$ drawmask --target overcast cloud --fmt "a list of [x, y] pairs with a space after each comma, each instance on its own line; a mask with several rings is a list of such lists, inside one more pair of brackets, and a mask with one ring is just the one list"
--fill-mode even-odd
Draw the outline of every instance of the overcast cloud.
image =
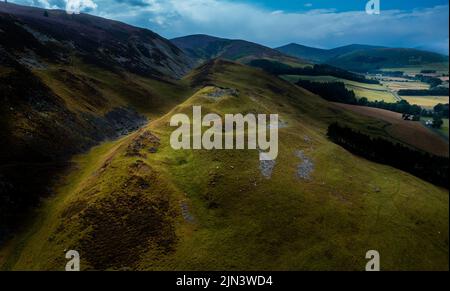
[[[315, 10], [312, 3], [300, 12], [288, 12], [268, 9], [263, 6], [235, 1], [207, 0], [76, 0], [81, 3], [88, 1], [85, 10], [89, 13], [126, 22], [137, 26], [149, 28], [167, 38], [200, 33], [229, 38], [238, 38], [256, 42], [272, 47], [294, 42], [307, 45], [328, 48], [354, 43], [373, 44], [400, 47], [420, 47], [448, 54], [448, 28], [449, 6], [445, 5], [409, 10], [382, 10], [380, 15], [366, 15], [363, 4], [360, 11], [349, 11], [341, 12], [334, 8]], [[68, 0], [9, 0], [13, 2], [50, 8], [65, 8]]]

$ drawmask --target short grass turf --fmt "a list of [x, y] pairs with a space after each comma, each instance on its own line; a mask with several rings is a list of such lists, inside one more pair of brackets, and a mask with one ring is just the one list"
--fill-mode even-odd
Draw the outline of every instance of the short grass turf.
[[[365, 270], [365, 253], [372, 249], [380, 251], [382, 270], [448, 270], [448, 236], [449, 208], [448, 191], [432, 185], [404, 172], [357, 157], [326, 139], [326, 126], [336, 120], [383, 137], [383, 122], [346, 113], [302, 89], [248, 67], [215, 60], [212, 65], [188, 76], [184, 81], [198, 84], [194, 94], [169, 112], [142, 129], [117, 141], [104, 144], [74, 159], [75, 166], [55, 187], [55, 195], [45, 202], [27, 228], [0, 251], [0, 267], [9, 270], [63, 270], [65, 262], [64, 249], [80, 250], [82, 269], [141, 270]], [[263, 177], [259, 170], [258, 152], [253, 150], [175, 151], [169, 145], [170, 128], [168, 122], [173, 113], [192, 111], [192, 105], [202, 105], [204, 112], [233, 113], [248, 111], [279, 113], [288, 125], [279, 131], [279, 155], [270, 179]], [[301, 179], [295, 174], [301, 161], [294, 153], [300, 149], [315, 165], [309, 179]], [[239, 89], [239, 96], [224, 96], [214, 101], [205, 94], [215, 86]], [[202, 79], [207, 80], [207, 88], [203, 90]], [[158, 151], [149, 151], [150, 146]]]

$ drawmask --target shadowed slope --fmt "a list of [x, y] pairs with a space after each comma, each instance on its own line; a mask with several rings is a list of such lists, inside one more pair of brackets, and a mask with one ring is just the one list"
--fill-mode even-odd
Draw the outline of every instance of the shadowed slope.
[[173, 39], [171, 41], [199, 64], [215, 58], [221, 58], [236, 61], [243, 63], [248, 63], [253, 60], [258, 59], [265, 59], [277, 61], [294, 66], [303, 66], [308, 63], [299, 58], [291, 57], [271, 48], [243, 40], [236, 40], [226, 39], [205, 35], [190, 35]]
[[84, 14], [78, 15], [67, 15], [64, 11], [50, 10], [45, 14], [43, 9], [7, 4], [0, 2], [0, 135], [2, 142], [0, 146], [0, 242], [27, 217], [30, 211], [42, 198], [51, 194], [50, 186], [60, 173], [67, 169], [71, 155], [83, 152], [102, 141], [112, 139], [135, 130], [146, 123], [147, 119], [166, 111], [183, 99], [188, 89], [182, 82], [175, 80], [189, 70], [190, 60], [175, 46], [151, 31], [137, 28], [121, 23]]

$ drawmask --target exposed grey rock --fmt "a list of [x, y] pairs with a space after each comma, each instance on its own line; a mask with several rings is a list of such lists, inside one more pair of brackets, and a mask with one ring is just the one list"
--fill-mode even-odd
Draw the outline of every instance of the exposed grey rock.
[[310, 179], [310, 175], [314, 169], [314, 164], [312, 160], [306, 156], [303, 150], [300, 150], [296, 151], [295, 155], [303, 161], [297, 166], [297, 177], [301, 178], [302, 179], [308, 180]]
[[268, 179], [270, 179], [274, 168], [276, 164], [276, 160], [261, 160], [260, 163], [260, 171], [263, 176]]
[[184, 220], [190, 223], [192, 223], [194, 222], [194, 218], [191, 213], [190, 213], [188, 204], [184, 201], [182, 201], [181, 203], [180, 201], [180, 206], [183, 218], [184, 218]]
[[235, 96], [235, 97], [239, 96], [239, 92], [237, 89], [231, 88], [218, 88], [218, 87], [213, 90], [213, 91], [206, 94], [206, 96], [211, 98], [216, 99], [226, 96]]

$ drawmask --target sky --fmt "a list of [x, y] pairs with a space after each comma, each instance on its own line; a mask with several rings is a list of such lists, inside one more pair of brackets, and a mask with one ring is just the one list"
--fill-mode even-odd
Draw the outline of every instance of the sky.
[[370, 0], [380, 2], [380, 14], [367, 14], [365, 8], [368, 0], [211, 0], [8, 0], [19, 4], [49, 8], [80, 7], [83, 12], [121, 21], [137, 26], [147, 28], [169, 39], [175, 37], [193, 34], [207, 34], [224, 38], [243, 39], [259, 43], [271, 47], [275, 47], [291, 43], [295, 43], [322, 48], [332, 48], [353, 43], [401, 47], [409, 47], [425, 49], [447, 54], [449, 50], [449, 0]]

